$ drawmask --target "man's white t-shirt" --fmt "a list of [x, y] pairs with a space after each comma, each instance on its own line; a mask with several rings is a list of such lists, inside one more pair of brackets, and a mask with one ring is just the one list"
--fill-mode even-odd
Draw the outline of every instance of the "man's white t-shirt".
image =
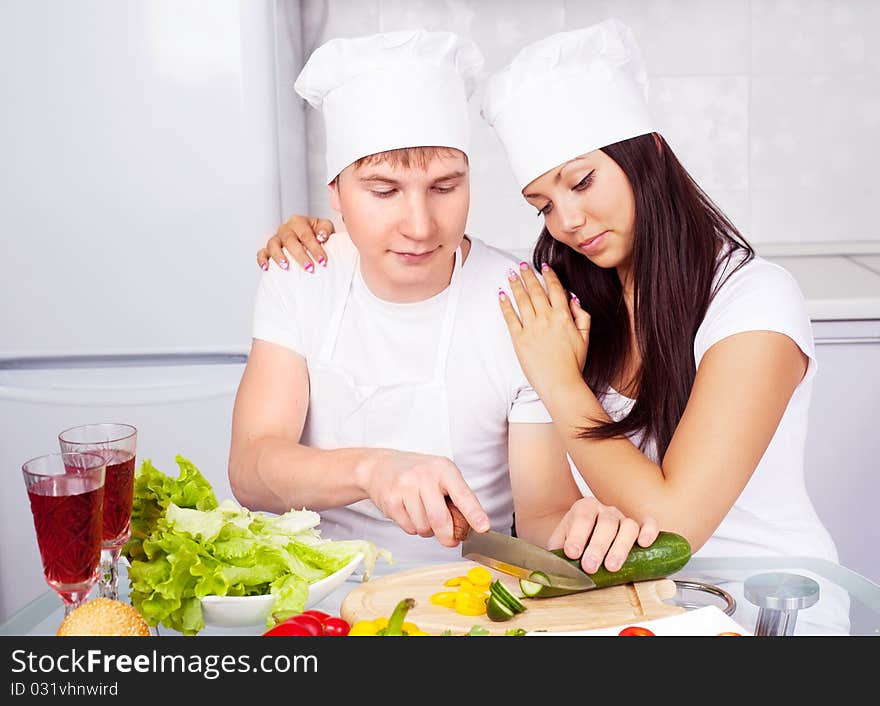
[[[507, 282], [507, 271], [518, 264], [513, 256], [471, 237], [471, 249], [460, 271], [461, 287], [446, 368], [453, 459], [486, 511], [496, 531], [510, 532], [513, 511], [508, 462], [508, 423], [551, 423], [550, 416], [528, 382], [518, 362], [498, 304], [497, 288]], [[449, 289], [425, 301], [401, 304], [381, 300], [370, 291], [358, 270], [355, 274], [333, 355], [333, 362], [351, 372], [357, 383], [382, 385], [430, 378], [433, 368]], [[336, 233], [325, 246], [329, 256], [329, 266], [312, 275], [296, 267], [284, 272], [273, 263], [262, 277], [256, 300], [253, 337], [284, 346], [300, 354], [309, 363], [317, 360], [328, 321], [348, 290], [347, 274], [358, 253], [346, 233]], [[415, 537], [425, 551], [438, 542]], [[455, 559], [457, 550], [449, 550], [447, 559]], [[411, 539], [400, 530], [402, 544]]]

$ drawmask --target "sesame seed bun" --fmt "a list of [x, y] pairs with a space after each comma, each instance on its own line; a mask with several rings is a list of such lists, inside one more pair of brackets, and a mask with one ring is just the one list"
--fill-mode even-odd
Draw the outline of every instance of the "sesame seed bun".
[[65, 617], [57, 632], [57, 636], [150, 636], [149, 625], [135, 608], [125, 602], [100, 597], [88, 601], [82, 604]]

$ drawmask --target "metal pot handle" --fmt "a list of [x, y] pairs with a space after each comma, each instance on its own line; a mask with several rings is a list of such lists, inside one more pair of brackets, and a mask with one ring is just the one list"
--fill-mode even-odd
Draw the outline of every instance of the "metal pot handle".
[[[688, 590], [694, 590], [708, 593], [722, 598], [726, 604], [723, 612], [729, 616], [733, 616], [736, 609], [736, 602], [731, 594], [715, 585], [706, 583], [691, 581], [679, 580], [675, 579], [674, 582], [679, 589]], [[697, 608], [702, 606], [695, 604], [685, 604], [679, 604], [686, 608]]]

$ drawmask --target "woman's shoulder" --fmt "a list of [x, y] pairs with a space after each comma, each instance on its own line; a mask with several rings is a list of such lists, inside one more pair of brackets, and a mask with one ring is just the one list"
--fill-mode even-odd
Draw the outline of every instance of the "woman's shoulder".
[[812, 330], [804, 296], [795, 278], [783, 267], [758, 256], [745, 261], [742, 254], [736, 252], [729, 258], [721, 258], [711, 300], [695, 338], [695, 352], [698, 358], [714, 343], [728, 336], [749, 331], [776, 331], [789, 336], [809, 355], [812, 349]]
[[[727, 256], [722, 257], [716, 272], [710, 308], [724, 304], [749, 303], [771, 295], [780, 296], [786, 300], [792, 298], [803, 302], [803, 296], [797, 281], [789, 271], [782, 266], [756, 255], [747, 260], [744, 252], [736, 251]], [[764, 300], [765, 305], [772, 305], [773, 301]]]

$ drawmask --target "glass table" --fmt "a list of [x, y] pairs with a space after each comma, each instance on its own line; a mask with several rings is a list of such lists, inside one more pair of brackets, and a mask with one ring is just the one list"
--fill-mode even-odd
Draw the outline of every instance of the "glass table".
[[[682, 570], [671, 577], [677, 584], [676, 595], [669, 600], [690, 609], [712, 604], [726, 610], [734, 620], [753, 634], [834, 635], [880, 635], [880, 585], [842, 566], [825, 560], [801, 557], [694, 557]], [[63, 609], [57, 594], [47, 588], [45, 592], [21, 609], [0, 626], [0, 635], [54, 635], [63, 618]], [[343, 599], [363, 578], [355, 574], [315, 607], [332, 614], [338, 614]], [[224, 629], [207, 626], [199, 635], [260, 635], [261, 628]], [[415, 568], [417, 564], [398, 563], [391, 566], [379, 561], [374, 570], [374, 576]], [[120, 570], [120, 599], [128, 599], [128, 581], [124, 565]], [[180, 634], [160, 626], [157, 632], [163, 636]]]

